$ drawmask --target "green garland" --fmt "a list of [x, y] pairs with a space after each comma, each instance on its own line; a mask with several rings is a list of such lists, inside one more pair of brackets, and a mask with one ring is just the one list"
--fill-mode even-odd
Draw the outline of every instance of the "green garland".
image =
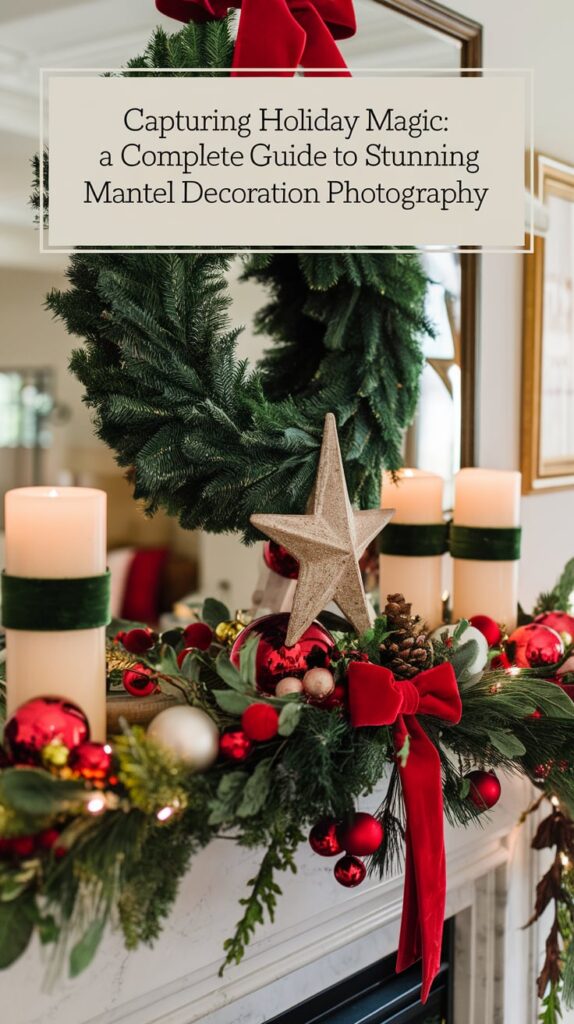
[[[99, 788], [60, 763], [36, 769], [7, 766], [0, 776], [0, 968], [10, 966], [25, 950], [35, 930], [44, 942], [56, 944], [58, 963], [67, 951], [70, 976], [75, 976], [91, 962], [115, 907], [128, 949], [155, 940], [193, 855], [218, 835], [231, 835], [240, 846], [265, 850], [259, 869], [251, 880], [234, 935], [226, 941], [223, 965], [240, 961], [257, 925], [273, 913], [280, 893], [276, 872], [296, 870], [295, 853], [310, 826], [325, 816], [342, 819], [353, 813], [358, 797], [372, 792], [386, 776], [387, 788], [377, 814], [385, 829], [385, 841], [371, 859], [371, 870], [384, 875], [401, 855], [404, 824], [392, 738], [388, 728], [352, 729], [343, 705], [329, 709], [294, 696], [280, 698], [264, 696], [255, 686], [256, 640], [244, 644], [239, 668], [232, 664], [225, 644], [215, 639], [207, 652], [192, 650], [178, 666], [177, 654], [183, 649], [182, 630], [163, 635], [145, 656], [127, 653], [113, 626], [108, 644], [108, 668], [111, 683], [128, 667], [144, 662], [166, 691], [209, 713], [221, 731], [237, 728], [242, 712], [254, 702], [272, 705], [279, 714], [279, 734], [270, 741], [255, 744], [247, 759], [239, 764], [221, 758], [205, 771], [194, 773], [136, 726], [111, 740], [117, 768]], [[478, 766], [525, 774], [541, 785], [541, 800], [552, 794], [551, 827], [543, 822], [536, 846], [555, 846], [558, 864], [565, 851], [574, 857], [574, 766], [571, 762], [574, 704], [561, 688], [543, 679], [543, 671], [522, 670], [516, 675], [488, 667], [479, 677], [469, 675], [468, 667], [476, 657], [476, 641], [466, 639], [464, 621], [448, 643], [438, 640], [433, 647], [434, 665], [449, 659], [459, 682], [464, 715], [457, 726], [425, 718], [424, 727], [441, 756], [446, 816], [450, 822], [467, 825], [481, 815], [468, 796], [467, 773]], [[540, 983], [549, 1024], [556, 1024], [563, 971], [567, 998], [574, 996], [574, 908], [570, 868], [562, 867], [558, 887], [555, 866], [536, 908], [540, 913], [554, 897], [557, 923]], [[384, 664], [387, 621], [383, 615], [364, 636], [335, 634], [336, 650], [332, 662], [337, 680], [344, 685], [349, 662], [358, 659]], [[218, 602], [208, 601], [202, 617], [213, 628], [229, 614]], [[92, 816], [86, 803], [96, 793], [105, 798], [105, 812]], [[34, 840], [26, 853], [19, 853], [13, 838], [25, 836]], [[49, 849], [41, 844], [46, 832], [58, 836]], [[163, 825], [157, 812], [168, 806], [173, 813]], [[540, 764], [546, 765], [545, 780], [540, 783]]]
[[[351, 500], [361, 507], [379, 506], [381, 466], [394, 470], [401, 465], [401, 435], [415, 413], [423, 364], [422, 337], [433, 332], [423, 313], [427, 281], [417, 257], [398, 251], [386, 254], [250, 254], [242, 258], [243, 278], [263, 284], [271, 297], [256, 318], [256, 327], [276, 343], [256, 368], [249, 368], [234, 352], [239, 331], [228, 322], [229, 296], [227, 277], [232, 259], [221, 253], [81, 254], [72, 256], [68, 271], [70, 290], [51, 292], [47, 307], [86, 345], [72, 354], [71, 369], [85, 387], [85, 401], [95, 410], [97, 434], [114, 450], [119, 465], [128, 468], [135, 484], [135, 497], [143, 499], [151, 512], [161, 507], [178, 516], [184, 528], [243, 532], [247, 540], [256, 535], [248, 519], [255, 512], [302, 512], [314, 481], [325, 414], [335, 410]], [[188, 26], [170, 38], [158, 29], [143, 57], [131, 62], [131, 67], [230, 67], [233, 45], [227, 21]]]

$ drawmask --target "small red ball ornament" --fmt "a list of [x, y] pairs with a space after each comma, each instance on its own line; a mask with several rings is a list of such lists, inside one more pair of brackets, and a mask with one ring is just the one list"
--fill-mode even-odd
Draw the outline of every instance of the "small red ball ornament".
[[70, 754], [67, 765], [74, 774], [86, 780], [96, 782], [105, 782], [112, 771], [113, 753], [111, 745], [92, 742], [85, 742], [76, 747]]
[[350, 888], [357, 886], [363, 881], [366, 875], [366, 866], [358, 857], [346, 855], [337, 862], [334, 868], [334, 876], [338, 883], [345, 887]]
[[273, 707], [269, 705], [256, 703], [251, 705], [242, 713], [241, 723], [243, 730], [250, 740], [258, 742], [264, 742], [270, 740], [276, 736], [278, 731], [279, 717], [277, 710]]
[[356, 856], [367, 856], [375, 852], [382, 843], [384, 835], [384, 830], [380, 821], [370, 814], [365, 812], [357, 812], [349, 823], [344, 825], [340, 832], [340, 839], [342, 847], [347, 853]]
[[235, 730], [224, 733], [220, 738], [220, 752], [226, 759], [237, 762], [245, 761], [249, 754], [252, 748], [252, 742], [243, 730]]
[[76, 705], [68, 701], [55, 697], [34, 698], [21, 705], [6, 723], [4, 734], [4, 743], [7, 755], [12, 763], [36, 766], [43, 765], [42, 752], [46, 747], [59, 747], [69, 751], [88, 740], [90, 735], [89, 723], [83, 711]]
[[240, 651], [247, 639], [255, 634], [259, 637], [259, 643], [257, 648], [255, 673], [257, 686], [263, 692], [274, 695], [277, 683], [286, 676], [303, 676], [311, 667], [323, 667], [329, 664], [330, 656], [334, 648], [334, 640], [328, 631], [318, 622], [313, 622], [296, 644], [290, 647], [285, 646], [287, 632], [290, 615], [286, 613], [275, 613], [255, 620], [244, 629], [235, 640], [230, 655], [232, 663], [238, 667]]
[[574, 640], [574, 616], [562, 611], [557, 610], [555, 611], [542, 613], [535, 618], [535, 623], [539, 623], [548, 627], [556, 631], [561, 637], [568, 647]]
[[312, 849], [315, 853], [321, 856], [329, 857], [338, 855], [343, 852], [338, 833], [340, 823], [331, 818], [325, 818], [319, 820], [313, 827], [309, 834], [309, 842]]
[[42, 831], [36, 838], [38, 847], [43, 850], [51, 850], [60, 838], [60, 833], [57, 829], [49, 828]]
[[506, 645], [506, 650], [511, 663], [516, 666], [526, 668], [540, 668], [555, 665], [562, 657], [564, 653], [564, 645], [562, 639], [554, 629], [538, 623], [530, 623], [530, 624], [518, 627], [510, 636]]
[[133, 629], [118, 635], [125, 649], [129, 652], [135, 654], [143, 654], [152, 648], [156, 639], [156, 635], [150, 629], [138, 628]]
[[186, 648], [192, 648], [204, 651], [208, 650], [213, 640], [214, 636], [212, 629], [206, 623], [198, 622], [188, 625], [183, 633], [183, 639]]
[[273, 541], [267, 541], [264, 546], [263, 555], [265, 563], [269, 569], [285, 579], [297, 579], [299, 572], [299, 563], [283, 546]]
[[129, 694], [135, 697], [146, 697], [156, 692], [158, 688], [158, 683], [153, 674], [153, 670], [143, 664], [139, 663], [130, 669], [126, 669], [123, 673], [122, 678], [122, 682], [125, 689]]
[[491, 808], [498, 802], [501, 792], [501, 784], [494, 772], [489, 772], [480, 770], [476, 770], [469, 773], [465, 778], [470, 783], [470, 787], [467, 798], [478, 810], [483, 811]]
[[24, 859], [33, 855], [35, 847], [35, 840], [33, 836], [19, 836], [21, 837], [16, 837], [11, 840], [11, 848], [14, 855], [19, 858]]
[[487, 641], [490, 648], [498, 645], [502, 638], [502, 632], [495, 620], [488, 616], [484, 615], [475, 615], [469, 619], [469, 623], [480, 631]]

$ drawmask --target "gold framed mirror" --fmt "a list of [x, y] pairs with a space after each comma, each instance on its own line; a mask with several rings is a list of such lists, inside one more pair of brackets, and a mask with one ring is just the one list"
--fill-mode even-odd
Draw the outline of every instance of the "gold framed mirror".
[[524, 494], [574, 487], [574, 167], [542, 154], [535, 154], [535, 195], [544, 206], [547, 222], [546, 235], [534, 237], [534, 253], [525, 257], [525, 269], [523, 299], [523, 375], [521, 453]]
[[[421, 397], [416, 417], [405, 438], [405, 464], [439, 473], [445, 480], [445, 502], [449, 506], [455, 472], [463, 466], [474, 465], [476, 460], [478, 305], [480, 252], [428, 252], [422, 255], [430, 279], [428, 313], [437, 328], [437, 337], [425, 346], [427, 364], [421, 383]], [[470, 75], [480, 74], [482, 54], [482, 29], [480, 24], [431, 0], [354, 0], [359, 29], [356, 36], [342, 47], [351, 67], [421, 68], [430, 73], [446, 69]]]

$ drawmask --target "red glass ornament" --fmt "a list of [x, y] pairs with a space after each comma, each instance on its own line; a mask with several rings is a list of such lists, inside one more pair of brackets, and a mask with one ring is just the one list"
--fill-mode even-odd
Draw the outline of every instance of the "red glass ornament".
[[500, 655], [495, 656], [492, 660], [490, 665], [491, 669], [496, 670], [506, 670], [511, 667], [511, 663], [509, 659], [503, 650]]
[[548, 627], [556, 631], [561, 637], [566, 645], [570, 645], [574, 640], [574, 616], [562, 611], [557, 610], [555, 611], [542, 613], [535, 618], [535, 623], [539, 623]]
[[258, 742], [262, 742], [270, 740], [277, 735], [278, 730], [279, 718], [278, 712], [274, 707], [264, 704], [252, 704], [242, 713], [241, 723], [243, 730], [250, 740]]
[[481, 770], [476, 770], [469, 773], [465, 778], [470, 783], [470, 787], [467, 798], [475, 807], [481, 811], [492, 808], [498, 802], [501, 792], [501, 784], [494, 772], [489, 772]]
[[183, 633], [184, 647], [197, 649], [204, 651], [208, 650], [213, 640], [214, 635], [212, 630], [206, 623], [199, 622], [188, 625]]
[[382, 824], [371, 814], [364, 812], [357, 812], [349, 823], [345, 823], [340, 832], [340, 839], [343, 849], [349, 854], [356, 856], [367, 856], [375, 852], [383, 841], [384, 831]]
[[264, 546], [263, 555], [265, 563], [269, 569], [285, 579], [297, 579], [299, 572], [299, 562], [289, 553], [285, 547], [273, 541], [267, 541]]
[[530, 624], [518, 627], [510, 636], [506, 644], [506, 652], [512, 664], [519, 667], [530, 668], [538, 668], [554, 665], [561, 659], [564, 653], [564, 645], [561, 638], [556, 631], [545, 625], [537, 623]]
[[314, 825], [309, 834], [309, 842], [312, 849], [317, 855], [328, 857], [338, 855], [344, 851], [339, 839], [338, 830], [341, 823], [331, 818], [322, 818]]
[[5, 749], [12, 763], [38, 766], [42, 764], [42, 750], [50, 744], [59, 745], [70, 750], [89, 739], [90, 733], [89, 723], [83, 711], [76, 705], [68, 701], [54, 697], [32, 699], [21, 705], [6, 723], [4, 734]]
[[251, 751], [252, 745], [251, 741], [242, 729], [224, 733], [220, 738], [219, 752], [227, 759], [237, 762], [245, 761]]
[[285, 647], [289, 618], [289, 613], [275, 613], [255, 620], [242, 631], [234, 642], [231, 652], [231, 661], [238, 667], [240, 651], [248, 637], [254, 634], [259, 636], [255, 669], [257, 686], [262, 691], [274, 696], [276, 684], [286, 676], [303, 677], [309, 668], [328, 666], [334, 646], [334, 640], [328, 631], [317, 621], [313, 622], [296, 644], [291, 647]]
[[498, 645], [502, 638], [502, 632], [495, 620], [488, 616], [484, 615], [475, 615], [469, 619], [470, 624], [480, 631], [487, 641], [490, 648]]
[[121, 638], [121, 643], [128, 652], [135, 654], [142, 654], [151, 649], [156, 641], [157, 637], [150, 629], [139, 628], [135, 628], [117, 636]]
[[89, 781], [98, 782], [106, 781], [112, 769], [113, 761], [113, 753], [110, 745], [93, 742], [85, 742], [76, 747], [70, 754], [68, 761], [68, 766], [73, 773]]
[[337, 862], [334, 868], [334, 876], [338, 883], [345, 887], [351, 888], [360, 884], [364, 879], [366, 875], [366, 866], [358, 857], [346, 855]]
[[135, 697], [143, 697], [148, 696], [156, 692], [158, 688], [158, 683], [153, 674], [153, 670], [143, 664], [139, 663], [124, 671], [122, 677], [122, 682], [125, 689], [129, 694]]

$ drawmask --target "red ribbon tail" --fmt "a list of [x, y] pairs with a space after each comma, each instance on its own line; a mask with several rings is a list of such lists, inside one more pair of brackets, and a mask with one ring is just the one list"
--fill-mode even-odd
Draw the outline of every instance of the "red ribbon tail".
[[414, 716], [397, 719], [395, 739], [397, 749], [402, 749], [407, 732], [410, 738], [410, 748], [405, 766], [399, 768], [406, 811], [406, 854], [403, 911], [396, 971], [404, 970], [422, 957], [422, 1003], [426, 1002], [432, 983], [440, 967], [446, 891], [446, 873], [442, 792], [440, 759], [436, 749]]

